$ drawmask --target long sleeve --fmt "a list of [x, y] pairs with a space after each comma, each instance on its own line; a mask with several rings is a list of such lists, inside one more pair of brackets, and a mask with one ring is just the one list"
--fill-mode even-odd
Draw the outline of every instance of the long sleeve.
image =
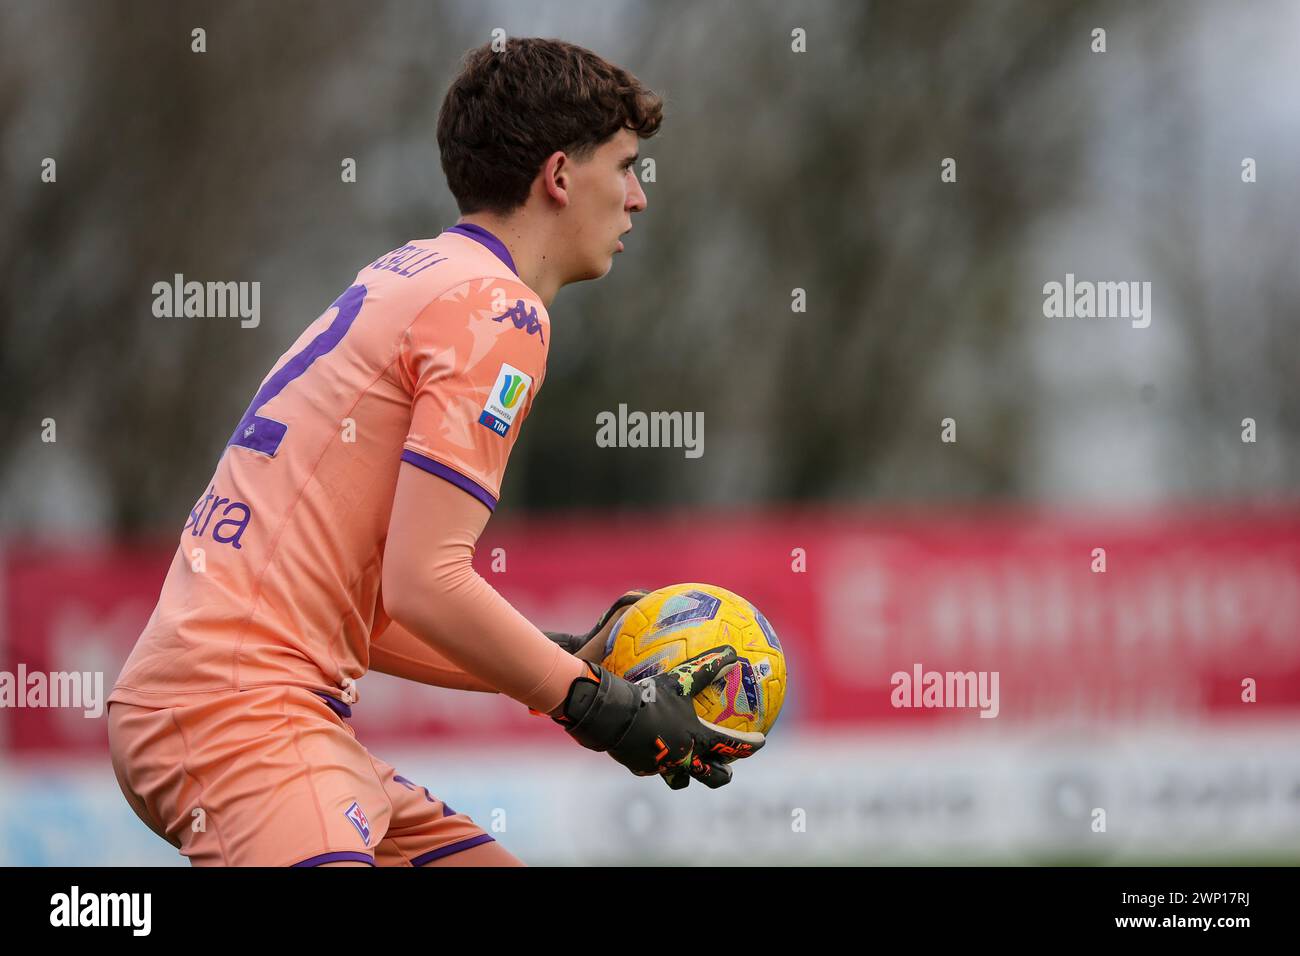
[[376, 637], [372, 637], [370, 648], [370, 666], [372, 670], [429, 685], [478, 692], [497, 693], [498, 689], [466, 672], [395, 621], [390, 621], [385, 629]]
[[573, 680], [584, 672], [585, 664], [553, 642], [509, 604], [472, 566], [475, 544], [491, 513], [480, 499], [447, 480], [407, 463], [400, 469], [385, 553], [382, 592], [387, 613], [411, 634], [478, 681], [540, 711], [549, 712], [561, 704]]

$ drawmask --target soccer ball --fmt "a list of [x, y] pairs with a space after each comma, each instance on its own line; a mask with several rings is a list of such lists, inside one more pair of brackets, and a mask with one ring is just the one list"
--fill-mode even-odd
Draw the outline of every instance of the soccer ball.
[[732, 730], [768, 733], [782, 708], [787, 677], [785, 660], [777, 635], [765, 617], [750, 602], [720, 587], [689, 582], [655, 590], [627, 608], [606, 639], [602, 666], [632, 682], [667, 671], [694, 656], [725, 644], [734, 648], [740, 660], [694, 698], [701, 719]]

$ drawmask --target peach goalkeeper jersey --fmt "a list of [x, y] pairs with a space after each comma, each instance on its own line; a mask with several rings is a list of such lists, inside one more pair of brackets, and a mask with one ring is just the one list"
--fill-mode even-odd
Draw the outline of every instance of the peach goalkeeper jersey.
[[540, 298], [517, 277], [507, 248], [484, 228], [459, 223], [433, 239], [413, 241], [370, 263], [274, 365], [229, 440], [213, 476], [188, 517], [155, 609], [108, 700], [158, 706], [269, 684], [299, 685], [336, 694], [367, 671], [369, 638], [387, 625], [380, 594], [382, 557], [400, 462], [406, 461], [454, 484], [494, 509], [509, 455], [543, 381], [551, 327]]

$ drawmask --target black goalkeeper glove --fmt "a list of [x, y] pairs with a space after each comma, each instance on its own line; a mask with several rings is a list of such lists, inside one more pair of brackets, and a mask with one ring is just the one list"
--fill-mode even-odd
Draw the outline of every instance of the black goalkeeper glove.
[[599, 633], [616, 613], [638, 601], [650, 592], [645, 589], [630, 589], [618, 598], [610, 607], [591, 630], [584, 635], [576, 635], [558, 632], [543, 631], [549, 639], [558, 644], [570, 654], [576, 654]]
[[673, 790], [688, 786], [691, 776], [713, 789], [731, 782], [730, 761], [756, 752], [766, 742], [763, 734], [732, 731], [699, 719], [692, 699], [738, 659], [734, 648], [723, 646], [705, 652], [664, 673], [633, 684], [603, 668], [587, 663], [588, 671], [574, 680], [562, 705], [551, 715], [577, 742], [590, 749], [606, 752], [640, 777], [659, 773]]

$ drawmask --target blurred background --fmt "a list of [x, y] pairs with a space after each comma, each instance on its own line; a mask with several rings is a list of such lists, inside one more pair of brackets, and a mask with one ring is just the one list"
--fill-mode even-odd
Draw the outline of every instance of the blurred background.
[[[674, 793], [573, 745], [508, 699], [365, 677], [354, 723], [363, 742], [534, 863], [1300, 862], [1300, 349], [1296, 344], [1299, 126], [1294, 115], [1300, 6], [1288, 3], [872, 3], [64, 2], [0, 2], [0, 670], [102, 671], [107, 691], [154, 604], [179, 531], [264, 374], [368, 261], [457, 221], [437, 160], [436, 111], [465, 50], [504, 34], [567, 38], [624, 66], [667, 99], [664, 130], [640, 148], [649, 206], [606, 279], [565, 289], [553, 304], [548, 376], [475, 562], [491, 583], [542, 628], [586, 628], [624, 586], [707, 580], [751, 598], [780, 633], [791, 671], [787, 706], [766, 747], [725, 790]], [[183, 863], [135, 819], [115, 786], [101, 720], [65, 710], [0, 709], [0, 864]], [[1000, 714], [892, 708], [890, 674], [925, 669], [999, 671]], [[1067, 278], [1151, 284], [1150, 321], [1045, 317], [1044, 285]], [[704, 413], [704, 449], [599, 447], [596, 416], [619, 407]], [[155, 317], [153, 283], [186, 279], [261, 283], [261, 320]]]

